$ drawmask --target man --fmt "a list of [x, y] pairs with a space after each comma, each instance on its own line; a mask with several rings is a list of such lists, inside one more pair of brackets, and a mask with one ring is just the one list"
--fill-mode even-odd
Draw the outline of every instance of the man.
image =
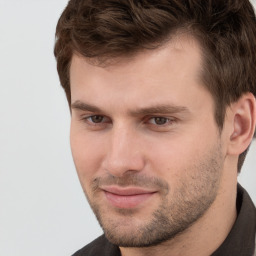
[[254, 255], [255, 249], [256, 212], [249, 195], [236, 181], [254, 133], [256, 122], [256, 43], [256, 21], [253, 9], [248, 0], [216, 1], [200, 0], [70, 0], [57, 25], [55, 53], [60, 81], [65, 90], [71, 111], [71, 148], [78, 175], [85, 194], [104, 232], [102, 236], [80, 250], [73, 255], [116, 256], [166, 255], [179, 256], [233, 255]]

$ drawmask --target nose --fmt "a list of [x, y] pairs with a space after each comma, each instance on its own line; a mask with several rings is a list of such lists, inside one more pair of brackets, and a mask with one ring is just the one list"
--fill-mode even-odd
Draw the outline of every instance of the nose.
[[117, 127], [113, 127], [109, 135], [109, 139], [106, 151], [107, 152], [103, 161], [103, 168], [109, 173], [114, 176], [118, 177], [122, 177], [125, 173], [130, 172], [138, 172], [144, 169], [145, 161], [143, 153], [143, 147], [141, 143], [139, 134], [135, 130], [122, 126]]

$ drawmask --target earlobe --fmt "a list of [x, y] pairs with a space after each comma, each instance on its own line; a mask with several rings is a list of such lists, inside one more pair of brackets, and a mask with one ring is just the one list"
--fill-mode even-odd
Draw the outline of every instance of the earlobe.
[[251, 93], [246, 93], [236, 102], [232, 103], [231, 108], [233, 120], [232, 131], [229, 142], [228, 153], [231, 155], [239, 155], [247, 149], [250, 144], [254, 134], [256, 123], [256, 103], [254, 95]]

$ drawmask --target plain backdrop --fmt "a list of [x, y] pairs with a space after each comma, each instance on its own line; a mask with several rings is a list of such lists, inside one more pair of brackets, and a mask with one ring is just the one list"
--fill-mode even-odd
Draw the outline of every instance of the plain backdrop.
[[[59, 16], [66, 5], [68, 0], [0, 0], [0, 256], [68, 256], [101, 234], [102, 232], [86, 201], [79, 183], [73, 163], [69, 146], [69, 125], [70, 119], [68, 107], [64, 93], [59, 84], [53, 52], [55, 27]], [[256, 156], [256, 144], [254, 141], [239, 179], [249, 192], [256, 203], [256, 172], [255, 168]]]

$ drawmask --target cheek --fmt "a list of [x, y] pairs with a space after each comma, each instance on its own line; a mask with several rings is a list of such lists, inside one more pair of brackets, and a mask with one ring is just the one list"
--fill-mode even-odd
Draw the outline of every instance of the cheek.
[[151, 162], [150, 163], [152, 171], [160, 178], [167, 181], [171, 187], [175, 187], [183, 181], [186, 177], [190, 177], [195, 172], [200, 171], [195, 168], [195, 165], [200, 164], [200, 162], [206, 153], [212, 146], [209, 142], [210, 141], [198, 139], [194, 136], [185, 136], [179, 137], [168, 140], [164, 143], [163, 142], [155, 146], [149, 153], [150, 154], [148, 158]]
[[191, 148], [189, 144], [185, 143], [185, 141], [180, 139], [169, 139], [164, 142], [162, 141], [163, 142], [156, 144], [155, 142], [154, 147], [150, 147], [149, 155], [148, 159], [151, 159], [151, 163], [154, 165], [154, 169], [157, 170], [164, 175], [167, 171], [173, 173], [178, 172], [178, 169], [190, 162], [193, 157], [195, 151], [195, 147]]
[[77, 131], [77, 130], [71, 127], [70, 138], [70, 142], [73, 159], [74, 161], [79, 178], [83, 186], [91, 181], [96, 174], [100, 167], [102, 156], [102, 147], [96, 142], [92, 136], [86, 136], [84, 132]]

